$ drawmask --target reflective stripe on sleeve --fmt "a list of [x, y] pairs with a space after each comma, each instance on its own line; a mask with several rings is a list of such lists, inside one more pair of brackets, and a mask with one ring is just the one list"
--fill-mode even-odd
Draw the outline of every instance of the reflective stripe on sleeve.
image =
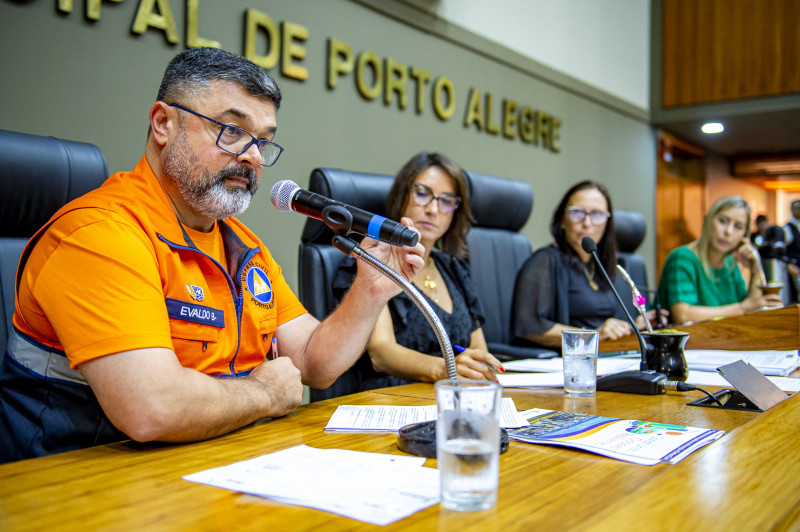
[[48, 379], [56, 379], [68, 381], [84, 385], [88, 385], [87, 381], [79, 370], [70, 369], [68, 358], [61, 352], [56, 350], [48, 350], [38, 346], [25, 339], [17, 330], [12, 328], [7, 345], [7, 352], [16, 362], [31, 372]]

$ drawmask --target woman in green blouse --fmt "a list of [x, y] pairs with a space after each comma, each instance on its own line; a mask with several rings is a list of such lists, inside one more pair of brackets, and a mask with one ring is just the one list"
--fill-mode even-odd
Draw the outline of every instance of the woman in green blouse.
[[[657, 297], [662, 307], [670, 310], [672, 322], [679, 323], [722, 317], [741, 315], [768, 306], [781, 306], [780, 295], [764, 295], [760, 288], [763, 276], [758, 255], [747, 239], [751, 220], [750, 206], [740, 196], [728, 196], [717, 200], [705, 217], [700, 238], [671, 252], [666, 261], [661, 274]], [[749, 287], [745, 282], [737, 262], [750, 271]]]

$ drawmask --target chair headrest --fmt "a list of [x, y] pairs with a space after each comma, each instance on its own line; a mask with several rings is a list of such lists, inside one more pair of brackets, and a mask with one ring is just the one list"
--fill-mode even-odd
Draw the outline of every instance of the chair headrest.
[[[384, 201], [394, 181], [394, 177], [389, 175], [357, 172], [331, 168], [319, 168], [312, 171], [308, 190], [346, 204], [351, 205], [372, 213], [382, 215], [384, 211]], [[306, 223], [300, 240], [305, 243], [317, 243], [330, 244], [333, 234], [322, 222], [310, 218]]]
[[646, 222], [643, 214], [637, 211], [633, 211], [614, 209], [614, 224], [617, 247], [619, 252], [633, 253], [639, 246], [645, 237], [646, 229]]
[[[476, 227], [494, 228], [518, 231], [526, 222], [532, 210], [533, 196], [530, 185], [523, 182], [465, 171]], [[367, 173], [328, 168], [319, 168], [312, 171], [308, 190], [376, 214], [384, 214], [384, 202], [394, 180], [394, 176], [382, 174]], [[330, 243], [333, 234], [323, 223], [310, 218], [306, 223], [301, 240], [305, 243]]]
[[99, 148], [91, 144], [4, 130], [0, 130], [0, 210], [0, 236], [29, 238], [61, 207], [70, 201], [98, 187], [108, 176], [108, 169], [105, 158]]
[[466, 171], [467, 180], [470, 189], [471, 205], [476, 227], [503, 229], [511, 231], [519, 231], [527, 221], [533, 208], [533, 194], [529, 183]]

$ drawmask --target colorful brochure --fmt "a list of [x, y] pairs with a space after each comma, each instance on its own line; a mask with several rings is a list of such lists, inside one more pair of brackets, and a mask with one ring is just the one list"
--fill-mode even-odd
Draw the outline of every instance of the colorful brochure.
[[661, 463], [676, 463], [698, 449], [722, 437], [725, 431], [653, 422], [647, 422], [583, 414], [537, 409], [520, 412], [529, 422], [529, 426], [508, 430], [509, 437], [523, 442], [571, 447], [613, 458], [643, 465], [653, 465]]

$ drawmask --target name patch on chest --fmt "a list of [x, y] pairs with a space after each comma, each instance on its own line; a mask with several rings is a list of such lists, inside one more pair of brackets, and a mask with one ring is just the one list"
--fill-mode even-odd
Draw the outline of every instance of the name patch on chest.
[[169, 317], [174, 319], [207, 325], [221, 328], [225, 328], [224, 319], [224, 311], [222, 310], [191, 303], [170, 298], [165, 299]]

